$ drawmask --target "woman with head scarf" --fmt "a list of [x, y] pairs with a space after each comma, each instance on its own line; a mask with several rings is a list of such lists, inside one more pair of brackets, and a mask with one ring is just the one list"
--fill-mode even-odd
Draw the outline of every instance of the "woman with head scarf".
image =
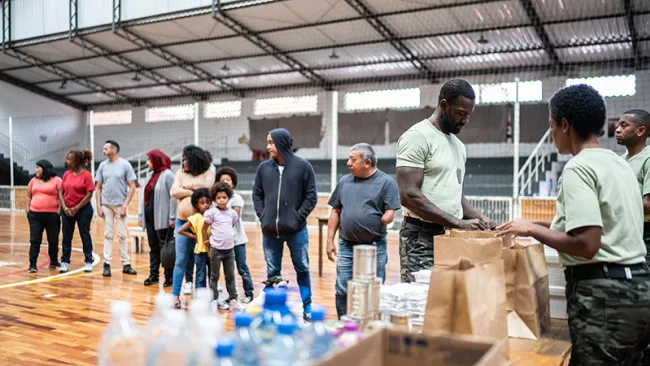
[[43, 231], [46, 230], [48, 245], [48, 252], [50, 260], [49, 268], [55, 268], [59, 267], [58, 255], [58, 244], [60, 228], [59, 207], [58, 191], [61, 187], [62, 180], [56, 174], [51, 163], [47, 160], [40, 160], [36, 163], [35, 176], [29, 181], [26, 197], [27, 216], [30, 229], [29, 272], [33, 273], [37, 272], [37, 260], [40, 252], [40, 248], [42, 241]]
[[[159, 270], [161, 263], [161, 247], [173, 234], [173, 228], [175, 224], [177, 200], [170, 197], [170, 191], [174, 181], [174, 175], [171, 169], [171, 161], [169, 157], [157, 148], [147, 153], [147, 165], [150, 171], [146, 178], [144, 186], [144, 196], [141, 202], [139, 224], [146, 229], [150, 250], [150, 275], [144, 282], [145, 287], [159, 282]], [[172, 283], [172, 270], [165, 269], [164, 273], [165, 281], [163, 287], [169, 287]]]

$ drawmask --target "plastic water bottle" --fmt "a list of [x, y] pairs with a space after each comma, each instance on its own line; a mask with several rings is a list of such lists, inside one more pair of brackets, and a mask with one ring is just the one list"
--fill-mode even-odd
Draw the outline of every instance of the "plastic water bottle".
[[333, 336], [326, 327], [324, 322], [326, 314], [325, 308], [321, 306], [314, 306], [312, 309], [312, 322], [305, 327], [302, 332], [304, 340], [304, 346], [300, 348], [307, 353], [306, 358], [311, 361], [316, 361], [320, 360], [334, 348], [335, 344], [335, 340]]
[[239, 365], [239, 363], [234, 362], [233, 357], [234, 344], [232, 338], [226, 337], [218, 340], [217, 344], [216, 349], [217, 360], [216, 365], [221, 366], [232, 366], [236, 364]]
[[214, 350], [216, 346], [216, 339], [222, 333], [223, 329], [220, 317], [209, 310], [210, 304], [203, 299], [196, 299], [191, 302], [189, 307], [190, 317], [188, 328], [188, 334], [190, 342], [192, 346], [187, 363], [188, 366], [211, 365], [214, 363]]
[[145, 350], [148, 350], [156, 339], [163, 333], [163, 329], [166, 323], [166, 317], [168, 312], [173, 310], [173, 296], [169, 293], [160, 292], [155, 297], [155, 307], [152, 316], [148, 319], [143, 332], [142, 333], [143, 342], [145, 343]]
[[111, 304], [111, 320], [107, 328], [102, 335], [100, 342], [99, 353], [99, 366], [114, 366], [142, 364], [144, 360], [144, 346], [138, 328], [132, 317], [131, 308], [131, 303], [124, 301], [116, 301]]
[[265, 291], [264, 304], [262, 309], [258, 315], [252, 320], [251, 327], [254, 332], [260, 336], [262, 345], [270, 344], [276, 332], [277, 326], [282, 320], [283, 316], [287, 316], [292, 317], [295, 321], [295, 318], [286, 305], [286, 291], [278, 289], [270, 289]]
[[263, 348], [265, 365], [268, 366], [292, 366], [298, 361], [296, 345], [294, 336], [294, 332], [296, 328], [296, 321], [288, 317], [282, 320], [277, 326], [277, 333], [273, 338], [271, 344]]
[[251, 315], [245, 312], [235, 314], [234, 318], [235, 328], [233, 331], [233, 336], [234, 348], [233, 359], [237, 365], [246, 366], [258, 366], [260, 362], [258, 343], [259, 342], [256, 336], [251, 332], [250, 325], [252, 321]]
[[[204, 288], [200, 288], [195, 290], [194, 300], [192, 301], [200, 301], [205, 302], [210, 305], [213, 303], [214, 297], [214, 293], [210, 288], [206, 287]], [[217, 314], [218, 314], [218, 310], [216, 306], [210, 306], [210, 312]]]
[[187, 323], [185, 312], [178, 310], [174, 310], [169, 312], [166, 318], [167, 323], [162, 334], [154, 343], [147, 355], [146, 364], [148, 366], [184, 365], [186, 362], [191, 349], [191, 344], [188, 339], [186, 331]]

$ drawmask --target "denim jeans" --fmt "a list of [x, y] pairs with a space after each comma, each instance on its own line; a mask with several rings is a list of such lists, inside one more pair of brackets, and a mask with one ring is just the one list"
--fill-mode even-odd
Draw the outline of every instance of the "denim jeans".
[[242, 279], [243, 286], [246, 297], [254, 297], [254, 289], [252, 279], [249, 268], [246, 261], [246, 244], [242, 244], [234, 246], [235, 261], [237, 270]]
[[74, 232], [74, 224], [77, 223], [81, 239], [85, 263], [93, 263], [93, 257], [92, 255], [93, 251], [92, 239], [90, 233], [90, 225], [93, 217], [94, 211], [91, 204], [87, 204], [82, 208], [72, 217], [67, 216], [62, 209], [60, 213], [62, 224], [62, 252], [61, 263], [70, 263], [72, 244], [72, 239]]
[[196, 254], [195, 252], [194, 257], [194, 261], [196, 268], [196, 275], [195, 288], [206, 288], [206, 270], [208, 259], [208, 253], [202, 253]]
[[29, 211], [27, 215], [30, 231], [30, 243], [29, 258], [30, 266], [36, 266], [42, 242], [43, 231], [47, 232], [46, 233], [48, 244], [48, 253], [51, 265], [56, 265], [58, 263], [58, 246], [61, 221], [58, 213], [54, 212], [35, 212]]
[[[354, 246], [342, 238], [340, 238], [339, 243], [336, 265], [336, 271], [337, 275], [335, 287], [336, 293], [336, 307], [338, 318], [347, 314], [347, 282], [353, 278], [353, 256]], [[385, 279], [387, 259], [387, 242], [385, 234], [383, 237], [370, 244], [377, 246], [377, 277], [381, 278], [383, 283]]]
[[172, 293], [176, 296], [180, 296], [181, 287], [182, 285], [183, 275], [185, 275], [186, 282], [193, 282], [194, 256], [194, 252], [196, 241], [178, 234], [178, 229], [187, 221], [185, 220], [176, 219], [175, 230], [175, 250], [176, 254], [173, 275], [173, 280]]
[[264, 235], [263, 240], [263, 247], [265, 259], [267, 266], [267, 279], [277, 276], [281, 276], [282, 261], [284, 242], [286, 242], [289, 249], [292, 261], [296, 274], [304, 310], [307, 314], [311, 312], [311, 291], [310, 272], [308, 252], [309, 237], [307, 227], [295, 233], [288, 235], [282, 235], [278, 238]]

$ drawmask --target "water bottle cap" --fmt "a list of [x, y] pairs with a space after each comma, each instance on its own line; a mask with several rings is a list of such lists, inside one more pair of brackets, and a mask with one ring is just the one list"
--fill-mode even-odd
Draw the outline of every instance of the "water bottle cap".
[[311, 317], [312, 321], [322, 321], [324, 320], [326, 315], [326, 311], [324, 307], [317, 305], [313, 305], [311, 313]]
[[240, 312], [235, 315], [234, 319], [235, 327], [249, 327], [252, 321], [252, 317], [249, 313], [245, 312]]
[[284, 319], [278, 324], [277, 329], [278, 333], [286, 335], [292, 335], [295, 329], [295, 322], [289, 319]]
[[219, 358], [230, 357], [232, 356], [234, 347], [234, 344], [232, 339], [228, 337], [223, 337], [218, 340], [216, 349], [216, 353]]
[[271, 289], [265, 292], [265, 303], [263, 304], [276, 305], [282, 305], [286, 303], [286, 297], [287, 299], [286, 291], [282, 289]]
[[199, 288], [195, 290], [194, 301], [198, 300], [210, 304], [214, 298], [214, 294], [212, 290], [210, 288], [204, 287], [203, 288]]
[[349, 321], [345, 323], [344, 326], [345, 331], [351, 332], [354, 331], [358, 331], [359, 327], [358, 323]]
[[169, 293], [161, 292], [162, 293], [158, 293], [155, 297], [155, 304], [156, 308], [164, 310], [171, 309], [173, 306], [173, 295]]
[[196, 299], [190, 303], [189, 306], [189, 311], [191, 315], [200, 315], [205, 314], [209, 312], [209, 303]]
[[131, 314], [131, 305], [129, 302], [125, 301], [114, 301], [111, 305], [111, 312], [112, 316], [117, 317], [121, 317], [130, 316]]

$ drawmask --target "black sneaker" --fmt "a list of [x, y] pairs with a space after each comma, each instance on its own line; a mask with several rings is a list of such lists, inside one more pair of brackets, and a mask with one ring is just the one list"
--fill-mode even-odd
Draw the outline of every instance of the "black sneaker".
[[133, 275], [137, 275], [137, 272], [130, 266], [132, 265], [125, 265], [123, 268], [123, 273]]
[[28, 272], [31, 273], [35, 273], [39, 270], [37, 270], [37, 266], [35, 265], [30, 265], [28, 269]]
[[50, 262], [49, 267], [50, 268], [59, 268], [61, 264], [61, 263], [57, 261], [55, 262]]
[[103, 276], [106, 277], [110, 277], [111, 275], [111, 269], [109, 264], [105, 263], [104, 266]]
[[171, 287], [173, 284], [173, 280], [171, 279], [165, 279], [164, 284], [163, 282], [163, 287]]
[[147, 286], [148, 286], [159, 283], [159, 279], [158, 277], [154, 277], [150, 276], [144, 281], [144, 285]]

